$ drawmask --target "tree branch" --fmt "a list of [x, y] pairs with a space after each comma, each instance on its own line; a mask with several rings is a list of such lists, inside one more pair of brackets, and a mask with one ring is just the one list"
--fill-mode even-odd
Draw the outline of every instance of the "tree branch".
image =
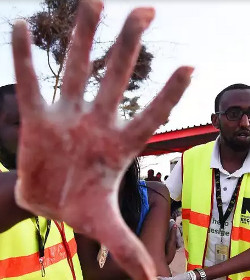
[[49, 46], [47, 49], [47, 57], [48, 65], [51, 71], [55, 77], [56, 79], [57, 76], [52, 67], [50, 63], [50, 55]]
[[52, 105], [55, 101], [55, 99], [57, 91], [58, 86], [60, 79], [60, 75], [63, 68], [63, 63], [61, 63], [60, 67], [56, 76], [55, 75], [56, 80], [54, 88], [53, 96], [52, 101]]

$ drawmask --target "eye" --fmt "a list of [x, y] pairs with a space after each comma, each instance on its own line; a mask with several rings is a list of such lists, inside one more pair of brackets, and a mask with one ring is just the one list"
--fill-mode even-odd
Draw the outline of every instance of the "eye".
[[232, 108], [228, 109], [226, 113], [228, 118], [231, 119], [237, 119], [241, 116], [242, 112], [243, 111], [239, 108]]

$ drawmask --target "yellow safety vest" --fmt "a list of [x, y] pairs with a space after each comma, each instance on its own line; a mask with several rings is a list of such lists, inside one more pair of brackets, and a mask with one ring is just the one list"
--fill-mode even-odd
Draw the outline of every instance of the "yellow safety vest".
[[[213, 203], [214, 181], [214, 173], [212, 168], [210, 168], [211, 157], [214, 145], [214, 142], [210, 142], [206, 144], [197, 146], [183, 153], [183, 179], [182, 202], [183, 233], [185, 250], [187, 262], [187, 270], [192, 270], [192, 269], [204, 266], [204, 262], [207, 246], [208, 229], [210, 224]], [[250, 174], [245, 174], [242, 181], [239, 192], [233, 220], [229, 257], [233, 257], [250, 248], [250, 222], [246, 222], [246, 217], [250, 217], [249, 209], [242, 209], [245, 207], [243, 201], [250, 201]], [[227, 279], [238, 280], [250, 277], [250, 271], [231, 275]]]
[[[77, 247], [72, 228], [63, 223], [52, 221], [50, 231], [46, 242], [44, 251], [45, 255], [44, 261], [45, 273], [45, 279], [42, 275], [41, 270], [41, 265], [39, 262], [39, 252], [36, 223], [34, 219], [27, 219], [20, 222], [5, 232], [0, 234], [0, 279], [22, 280], [36, 280], [40, 279], [53, 280], [73, 280], [73, 275], [74, 273], [77, 280], [83, 280], [82, 273], [77, 253]], [[47, 222], [45, 218], [39, 217], [39, 223], [42, 236], [44, 236], [47, 229]], [[9, 171], [0, 164], [0, 170], [3, 172]]]

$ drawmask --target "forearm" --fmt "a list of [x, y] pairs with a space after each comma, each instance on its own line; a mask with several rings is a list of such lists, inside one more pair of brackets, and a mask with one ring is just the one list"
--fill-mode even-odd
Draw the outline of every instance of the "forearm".
[[250, 256], [250, 249], [249, 249], [244, 252], [224, 262], [214, 266], [210, 267], [204, 269], [207, 275], [207, 279], [209, 280], [233, 274], [250, 270], [250, 264], [249, 260]]
[[86, 267], [83, 266], [82, 268], [83, 272], [83, 276], [85, 280], [101, 280], [99, 279], [106, 280], [118, 280], [116, 279], [123, 280], [127, 280], [130, 278], [126, 274], [117, 267], [119, 269], [114, 269], [114, 267], [109, 265], [108, 261], [102, 269], [96, 266], [95, 269], [93, 266], [91, 269], [89, 268], [88, 267], [86, 272]]
[[[170, 277], [171, 275], [171, 271], [168, 264], [166, 259], [165, 246], [164, 242], [158, 242], [160, 243], [164, 243], [160, 246], [157, 246], [156, 242], [153, 242], [153, 237], [150, 239], [152, 240], [151, 242], [146, 240], [146, 242], [142, 236], [142, 239], [141, 239], [144, 244], [146, 248], [150, 254], [155, 264], [156, 268], [157, 276], [161, 276]], [[161, 236], [157, 236], [154, 238], [160, 240]]]
[[16, 171], [11, 171], [4, 173], [0, 173], [0, 232], [3, 232], [15, 225], [17, 223], [23, 220], [32, 216], [32, 214], [22, 209], [16, 205], [14, 194], [14, 191], [17, 178]]
[[75, 234], [77, 245], [77, 249], [78, 255], [82, 269], [83, 273], [84, 280], [100, 280], [98, 279], [107, 280], [118, 280], [116, 279], [123, 280], [128, 279], [128, 277], [113, 260], [111, 256], [109, 255], [106, 260], [104, 267], [100, 269], [97, 259], [99, 248], [98, 244], [92, 240], [80, 234]]
[[[96, 269], [92, 269], [92, 272], [88, 271], [88, 273], [83, 272], [84, 279], [87, 280], [101, 280], [99, 279], [106, 280], [118, 280], [116, 279], [123, 280], [127, 280], [130, 278], [123, 271], [119, 269], [119, 267], [115, 264], [117, 269], [114, 269], [114, 268], [113, 264], [110, 265], [108, 261], [107, 262], [103, 268], [96, 267]], [[112, 262], [113, 262], [113, 260], [109, 261]]]
[[[244, 252], [226, 261], [216, 265], [210, 267], [204, 268], [202, 269], [205, 271], [207, 280], [217, 279], [218, 278], [231, 275], [232, 274], [248, 271], [250, 270], [250, 264], [249, 260], [250, 256], [250, 249], [249, 249]], [[192, 273], [195, 273], [196, 277], [196, 280], [200, 280], [201, 278], [199, 272], [195, 271], [189, 271], [187, 272], [182, 274], [176, 275], [176, 276], [172, 278], [162, 277], [157, 278], [157, 279], [162, 280], [187, 280], [191, 278], [193, 279], [191, 276]]]
[[167, 263], [166, 258], [162, 258], [161, 260], [157, 262], [154, 259], [155, 263], [157, 272], [157, 276], [160, 276], [171, 277], [172, 275], [169, 265]]
[[[154, 262], [156, 267], [156, 271], [158, 276], [163, 276], [167, 277], [171, 276], [171, 272], [166, 259], [166, 242], [168, 234], [169, 229], [170, 209], [169, 199], [155, 191], [148, 190], [149, 198], [150, 209], [144, 221], [140, 235], [141, 240], [150, 254]], [[164, 185], [164, 189], [167, 190], [165, 186]]]

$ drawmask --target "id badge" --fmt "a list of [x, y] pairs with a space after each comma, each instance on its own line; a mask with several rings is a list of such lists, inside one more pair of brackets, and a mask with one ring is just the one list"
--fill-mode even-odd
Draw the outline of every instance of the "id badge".
[[216, 244], [215, 247], [215, 258], [216, 264], [226, 261], [228, 258], [228, 253], [229, 249], [227, 245], [220, 244]]

